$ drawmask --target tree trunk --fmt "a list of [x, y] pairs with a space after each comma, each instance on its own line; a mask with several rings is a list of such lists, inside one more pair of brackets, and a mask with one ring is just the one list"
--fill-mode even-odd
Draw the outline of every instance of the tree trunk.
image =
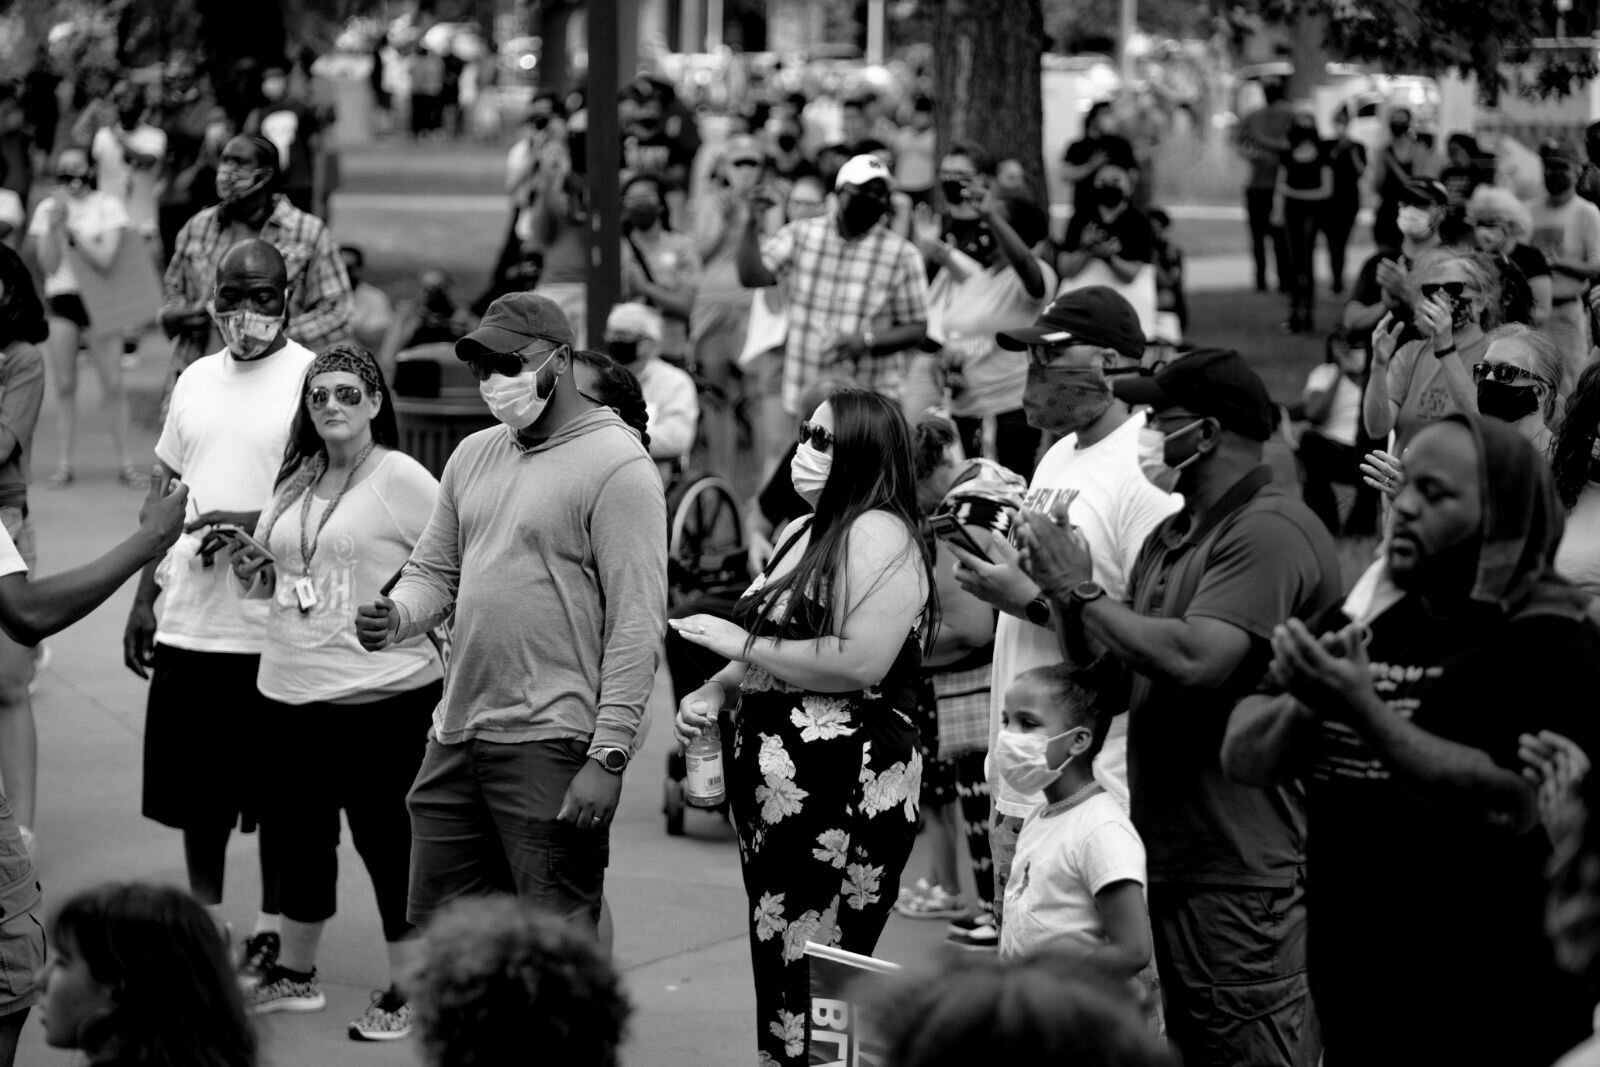
[[933, 8], [933, 44], [937, 134], [941, 154], [950, 143], [965, 141], [979, 144], [995, 159], [1015, 158], [1022, 162], [1039, 203], [1046, 203], [1042, 143], [1041, 58], [1045, 45], [1041, 0], [939, 0]]

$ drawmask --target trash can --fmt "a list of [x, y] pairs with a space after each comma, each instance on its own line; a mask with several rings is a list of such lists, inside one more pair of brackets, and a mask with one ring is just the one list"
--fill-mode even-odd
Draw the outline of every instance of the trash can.
[[399, 425], [400, 447], [436, 476], [440, 476], [451, 453], [466, 436], [496, 424], [467, 366], [456, 358], [451, 344], [432, 344], [403, 351], [397, 354], [394, 385], [396, 413]]

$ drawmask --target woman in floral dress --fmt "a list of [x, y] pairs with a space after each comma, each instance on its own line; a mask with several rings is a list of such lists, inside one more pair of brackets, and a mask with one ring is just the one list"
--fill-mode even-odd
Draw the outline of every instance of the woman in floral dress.
[[808, 970], [803, 954], [808, 940], [870, 955], [894, 902], [915, 837], [921, 768], [913, 719], [920, 663], [937, 611], [930, 560], [918, 532], [910, 432], [896, 404], [875, 393], [847, 388], [836, 392], [806, 421], [791, 472], [795, 490], [814, 510], [785, 533], [770, 562], [739, 603], [734, 623], [702, 614], [671, 622], [682, 636], [732, 661], [679, 705], [676, 730], [682, 744], [696, 737], [731, 693], [739, 693], [728, 781], [751, 912], [751, 945], [756, 988], [759, 1065], [802, 1065], [807, 1062]]

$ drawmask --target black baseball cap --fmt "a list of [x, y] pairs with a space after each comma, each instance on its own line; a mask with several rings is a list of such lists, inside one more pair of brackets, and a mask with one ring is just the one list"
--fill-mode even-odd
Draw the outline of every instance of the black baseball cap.
[[1224, 428], [1252, 440], [1265, 442], [1271, 435], [1276, 422], [1274, 406], [1261, 379], [1234, 349], [1195, 349], [1150, 375], [1122, 375], [1111, 381], [1114, 395], [1131, 404], [1145, 404], [1156, 410], [1179, 408], [1216, 419]]
[[555, 301], [536, 293], [520, 292], [501, 296], [489, 306], [478, 328], [455, 343], [457, 359], [466, 360], [522, 350], [535, 340], [546, 340], [558, 345], [574, 345], [575, 335], [566, 315]]
[[1080, 344], [1107, 347], [1131, 359], [1141, 359], [1144, 354], [1146, 341], [1136, 313], [1128, 301], [1108, 286], [1091, 286], [1072, 290], [1057, 297], [1042, 313], [1033, 326], [998, 333], [997, 341], [1002, 348], [1014, 351], [1022, 350], [1031, 345], [1053, 345]]
[[1434, 179], [1422, 178], [1409, 181], [1402, 188], [1398, 200], [1403, 204], [1430, 209], [1444, 207], [1449, 204], [1449, 193], [1442, 183]]

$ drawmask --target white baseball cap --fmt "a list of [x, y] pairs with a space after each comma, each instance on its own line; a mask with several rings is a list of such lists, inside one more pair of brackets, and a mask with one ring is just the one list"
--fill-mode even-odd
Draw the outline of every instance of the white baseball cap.
[[875, 155], [863, 154], [852, 157], [840, 168], [836, 178], [835, 187], [836, 191], [848, 185], [859, 187], [876, 180], [884, 181], [892, 191], [895, 187], [892, 173], [883, 161]]

